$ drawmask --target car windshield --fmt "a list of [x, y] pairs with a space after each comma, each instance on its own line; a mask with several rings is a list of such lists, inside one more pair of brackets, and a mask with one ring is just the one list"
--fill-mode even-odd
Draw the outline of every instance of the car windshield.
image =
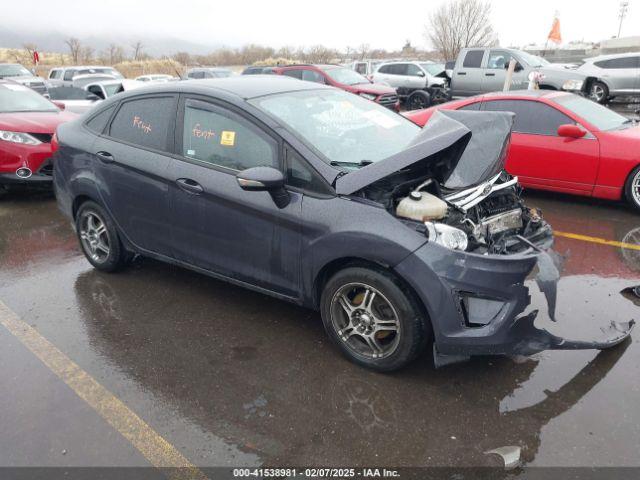
[[347, 92], [331, 89], [291, 92], [257, 98], [250, 102], [285, 124], [305, 141], [322, 154], [329, 163], [347, 168], [357, 168], [369, 163], [380, 161], [405, 149], [421, 130], [418, 126], [399, 115], [377, 104]]
[[59, 109], [44, 97], [30, 89], [21, 85], [15, 84], [0, 84], [0, 113], [23, 112], [55, 112]]
[[21, 65], [0, 65], [0, 78], [7, 77], [28, 76], [32, 76], [31, 72]]
[[551, 63], [541, 57], [524, 52], [520, 51], [518, 55], [523, 62], [532, 67], [536, 67], [545, 66]]
[[617, 129], [632, 124], [631, 120], [595, 102], [580, 96], [569, 94], [554, 98], [555, 102], [571, 111], [600, 130], [605, 131]]
[[420, 63], [421, 67], [425, 70], [431, 75], [435, 75], [434, 76], [439, 74], [445, 70], [445, 65], [440, 63], [441, 64], [435, 63]]
[[103, 86], [105, 91], [106, 91], [107, 97], [109, 97], [121, 91], [122, 85], [121, 83], [118, 83], [114, 84], [108, 84]]
[[349, 85], [365, 84], [370, 83], [365, 77], [351, 69], [340, 67], [334, 68], [327, 68], [323, 70], [327, 75], [335, 81], [342, 84]]

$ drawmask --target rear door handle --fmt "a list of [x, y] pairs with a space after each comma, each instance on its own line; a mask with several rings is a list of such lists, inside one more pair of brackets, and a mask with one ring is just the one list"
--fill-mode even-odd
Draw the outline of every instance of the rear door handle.
[[487, 76], [491, 77], [495, 76], [495, 73], [486, 73], [485, 76]]
[[466, 75], [466, 72], [458, 72], [457, 75], [461, 75], [462, 76]]
[[97, 157], [104, 163], [113, 163], [114, 161], [114, 157], [108, 152], [104, 151], [100, 151], [96, 153]]
[[184, 178], [180, 178], [176, 180], [176, 184], [184, 191], [188, 193], [197, 195], [202, 193], [204, 191], [203, 187], [192, 179]]

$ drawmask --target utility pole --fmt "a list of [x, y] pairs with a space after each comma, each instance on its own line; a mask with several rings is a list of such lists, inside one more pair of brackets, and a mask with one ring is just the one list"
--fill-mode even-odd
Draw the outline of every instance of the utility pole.
[[629, 6], [629, 1], [627, 0], [623, 0], [620, 2], [619, 13], [619, 17], [620, 21], [619, 24], [619, 28], [617, 38], [620, 38], [622, 24], [625, 17], [628, 12]]

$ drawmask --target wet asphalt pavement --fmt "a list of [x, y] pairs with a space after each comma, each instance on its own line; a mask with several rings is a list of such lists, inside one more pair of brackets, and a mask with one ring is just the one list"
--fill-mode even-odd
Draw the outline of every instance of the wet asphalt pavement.
[[[75, 236], [50, 195], [17, 192], [0, 198], [0, 300], [126, 405], [189, 460], [199, 466], [317, 465], [328, 466], [463, 466], [494, 465], [496, 460], [483, 452], [507, 445], [520, 445], [526, 466], [640, 466], [640, 350], [638, 330], [627, 342], [609, 351], [547, 351], [529, 358], [481, 358], [436, 370], [428, 353], [403, 371], [390, 374], [373, 374], [346, 361], [329, 343], [316, 313], [185, 270], [141, 258], [121, 274], [104, 274], [93, 270], [81, 254]], [[150, 462], [55, 375], [14, 336], [0, 325], [0, 466], [146, 466]], [[640, 319], [638, 301], [620, 294], [624, 288], [640, 284], [640, 251], [559, 237], [555, 248], [565, 259], [560, 284], [556, 326], [542, 316], [536, 323], [573, 338], [589, 338], [611, 320]], [[527, 203], [541, 208], [555, 230], [639, 245], [640, 216], [621, 204], [530, 192]], [[530, 283], [532, 302], [542, 310], [545, 304], [534, 283]]]

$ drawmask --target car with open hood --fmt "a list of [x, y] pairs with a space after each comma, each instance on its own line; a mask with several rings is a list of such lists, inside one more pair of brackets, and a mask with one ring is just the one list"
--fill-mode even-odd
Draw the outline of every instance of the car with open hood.
[[54, 179], [59, 207], [73, 221], [84, 255], [96, 269], [112, 272], [126, 265], [136, 253], [174, 264], [319, 311], [330, 339], [353, 361], [381, 372], [401, 368], [431, 344], [437, 365], [481, 354], [528, 354], [546, 349], [607, 348], [627, 338], [634, 322], [611, 323], [603, 339], [592, 342], [572, 342], [533, 325], [539, 310], [531, 308], [527, 277], [539, 272], [535, 281], [548, 300], [548, 315], [553, 318], [558, 274], [552, 255], [546, 252], [553, 242], [553, 233], [538, 211], [528, 208], [521, 199], [517, 180], [502, 170], [514, 115], [509, 113], [441, 112], [423, 129], [382, 106], [339, 89], [279, 76], [250, 76], [155, 85], [109, 98], [90, 114], [59, 128]]

